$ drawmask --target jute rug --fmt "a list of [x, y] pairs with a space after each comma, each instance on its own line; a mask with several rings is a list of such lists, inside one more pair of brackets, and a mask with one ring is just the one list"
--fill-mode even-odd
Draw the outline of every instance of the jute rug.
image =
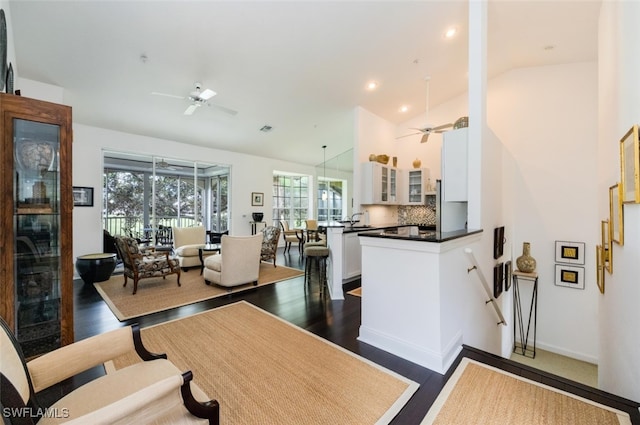
[[[205, 285], [203, 277], [197, 268], [181, 273], [180, 281], [182, 286], [178, 287], [176, 280], [177, 275], [171, 275], [166, 278], [151, 278], [139, 280], [137, 294], [132, 296], [133, 282], [129, 279], [126, 287], [123, 287], [124, 279], [123, 275], [112, 276], [108, 281], [93, 283], [97, 290], [117, 318], [121, 321], [221, 296], [229, 294], [227, 288], [211, 285]], [[258, 286], [271, 284], [303, 275], [303, 271], [283, 266], [275, 267], [271, 264], [261, 263]], [[231, 288], [233, 293], [254, 288], [253, 284], [249, 284]]]
[[587, 425], [632, 424], [628, 414], [592, 401], [510, 373], [464, 358], [443, 389], [421, 424], [444, 424], [448, 425], [463, 424], [521, 425], [536, 424], [574, 424]]
[[[142, 338], [145, 346], [152, 352], [163, 352], [180, 370], [193, 370], [195, 382], [209, 397], [220, 402], [220, 423], [226, 425], [289, 424], [294, 425], [387, 424], [400, 410], [418, 388], [418, 384], [392, 372], [244, 301], [240, 301], [195, 315], [142, 329]], [[118, 369], [140, 360], [132, 353], [115, 360], [112, 366]]]
[[362, 296], [362, 289], [363, 288], [359, 287], [347, 292], [347, 294], [360, 297]]

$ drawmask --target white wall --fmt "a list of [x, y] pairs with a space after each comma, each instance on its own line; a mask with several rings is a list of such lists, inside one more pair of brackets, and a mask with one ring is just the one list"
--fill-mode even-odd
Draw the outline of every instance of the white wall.
[[[603, 2], [599, 22], [599, 102], [598, 185], [598, 215], [604, 218], [608, 216], [608, 187], [620, 181], [619, 140], [633, 124], [640, 124], [640, 80], [640, 58], [637, 53], [640, 40], [636, 25], [640, 17], [640, 2]], [[633, 400], [640, 400], [640, 326], [640, 311], [638, 307], [640, 298], [640, 286], [637, 279], [640, 254], [640, 204], [624, 204], [624, 246], [613, 243], [613, 275], [605, 274], [605, 294], [598, 296], [600, 312], [599, 318], [600, 356], [598, 375], [600, 388]]]

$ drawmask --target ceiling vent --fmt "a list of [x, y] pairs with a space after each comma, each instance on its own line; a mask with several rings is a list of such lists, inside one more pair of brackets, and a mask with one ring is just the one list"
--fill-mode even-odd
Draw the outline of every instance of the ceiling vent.
[[266, 133], [271, 131], [272, 130], [272, 126], [266, 125], [259, 129], [261, 130], [259, 131], [264, 132]]

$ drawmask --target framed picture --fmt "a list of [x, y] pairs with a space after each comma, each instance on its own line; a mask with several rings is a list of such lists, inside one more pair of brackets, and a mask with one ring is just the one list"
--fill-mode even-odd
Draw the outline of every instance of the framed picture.
[[596, 245], [596, 271], [597, 275], [596, 277], [597, 285], [601, 293], [604, 294], [605, 290], [605, 283], [604, 279], [605, 279], [603, 259], [603, 249], [601, 245]]
[[601, 238], [603, 250], [603, 263], [605, 268], [611, 275], [613, 271], [612, 262], [612, 254], [610, 234], [609, 224], [609, 220], [601, 220]]
[[254, 192], [252, 192], [251, 199], [251, 205], [254, 206], [263, 206], [264, 204], [264, 193]]
[[512, 268], [512, 262], [507, 260], [504, 264], [504, 288], [505, 292], [509, 290], [511, 286], [513, 269]]
[[555, 260], [557, 263], [578, 264], [585, 265], [585, 243], [578, 242], [556, 241]]
[[74, 206], [81, 206], [92, 207], [94, 204], [93, 198], [94, 194], [93, 195], [94, 189], [91, 187], [79, 187], [73, 186], [73, 194]]
[[625, 135], [620, 142], [620, 163], [621, 169], [622, 203], [640, 203], [640, 177], [639, 172], [640, 152], [638, 130], [638, 125], [634, 125]]
[[584, 289], [584, 267], [578, 267], [569, 265], [559, 264], [555, 264], [555, 285], [577, 289]]
[[504, 242], [504, 226], [494, 228], [494, 239], [493, 258], [496, 259], [500, 258], [503, 254]]
[[500, 263], [494, 266], [493, 279], [493, 295], [496, 300], [499, 297], [503, 291], [503, 282], [504, 278], [503, 271], [503, 265], [504, 264]]
[[624, 225], [623, 216], [623, 211], [621, 199], [621, 185], [617, 183], [617, 184], [609, 188], [609, 204], [610, 216], [609, 220], [610, 240], [620, 245], [624, 245], [623, 223]]

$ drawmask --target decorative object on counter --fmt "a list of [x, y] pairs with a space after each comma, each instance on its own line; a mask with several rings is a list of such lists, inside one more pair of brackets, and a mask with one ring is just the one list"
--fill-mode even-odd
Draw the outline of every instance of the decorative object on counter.
[[413, 161], [413, 163], [412, 164], [415, 169], [417, 169], [421, 167], [421, 160], [417, 158]]
[[256, 192], [252, 192], [251, 199], [251, 205], [254, 206], [263, 206], [264, 204], [264, 193]]
[[393, 158], [392, 156], [392, 161], [393, 167], [397, 167], [397, 158], [395, 155]]
[[262, 222], [262, 221], [264, 214], [263, 212], [253, 212], [252, 215], [253, 221], [256, 222]]
[[519, 271], [526, 273], [533, 273], [536, 268], [536, 261], [530, 254], [530, 242], [523, 242], [523, 254], [515, 260]]
[[383, 155], [377, 155], [377, 162], [381, 163], [382, 164], [387, 164], [389, 161], [389, 156], [385, 154], [381, 154]]
[[468, 127], [468, 116], [465, 116], [458, 118], [455, 122], [453, 126], [454, 129], [464, 128]]
[[375, 154], [370, 154], [369, 157], [369, 161], [372, 162], [376, 162], [377, 160], [377, 155]]

